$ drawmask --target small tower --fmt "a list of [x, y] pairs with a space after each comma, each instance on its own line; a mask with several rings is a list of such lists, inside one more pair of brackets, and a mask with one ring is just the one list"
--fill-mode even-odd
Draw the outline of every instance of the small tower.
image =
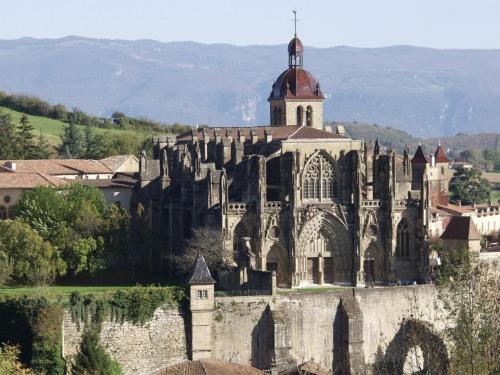
[[205, 358], [210, 358], [212, 349], [211, 341], [212, 335], [212, 325], [214, 306], [214, 287], [215, 281], [211, 276], [210, 272], [202, 255], [198, 255], [188, 282], [190, 291], [191, 330], [192, 328], [191, 341], [191, 360], [197, 360]]

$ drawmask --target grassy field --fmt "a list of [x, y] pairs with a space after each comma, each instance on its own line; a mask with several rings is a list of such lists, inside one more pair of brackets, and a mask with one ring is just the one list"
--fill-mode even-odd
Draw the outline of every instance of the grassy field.
[[73, 291], [77, 291], [82, 294], [86, 294], [90, 293], [95, 294], [104, 294], [111, 293], [117, 290], [129, 289], [133, 286], [60, 286], [38, 287], [21, 287], [14, 286], [10, 287], [0, 287], [0, 299], [3, 297], [44, 296], [50, 299], [57, 298], [67, 299]]
[[[67, 124], [61, 121], [39, 116], [27, 115], [31, 123], [35, 129], [35, 135], [38, 136], [40, 131], [44, 134], [48, 141], [52, 145], [57, 145], [60, 140], [60, 135], [63, 134], [65, 127], [66, 129]], [[146, 138], [146, 137], [154, 135], [152, 132], [143, 131], [127, 130], [93, 128], [91, 128], [98, 134], [105, 135], [124, 135], [128, 134], [134, 137]], [[0, 106], [0, 111], [11, 114], [14, 123], [17, 125], [22, 115], [22, 113]], [[78, 129], [83, 132], [84, 126], [77, 125]]]

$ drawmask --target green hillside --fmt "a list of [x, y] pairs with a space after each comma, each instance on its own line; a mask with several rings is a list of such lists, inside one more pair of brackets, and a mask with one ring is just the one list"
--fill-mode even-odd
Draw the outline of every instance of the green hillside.
[[[34, 126], [36, 135], [42, 132], [52, 146], [59, 144], [60, 137], [67, 125], [67, 123], [46, 117], [30, 115], [27, 115], [31, 124]], [[103, 129], [92, 127], [93, 131], [97, 134], [105, 136], [129, 136], [144, 139], [155, 134], [151, 132], [136, 130]], [[22, 114], [21, 112], [15, 111], [5, 107], [0, 106], [0, 110], [11, 115], [14, 123], [18, 124]], [[85, 127], [77, 124], [77, 127], [82, 133]]]

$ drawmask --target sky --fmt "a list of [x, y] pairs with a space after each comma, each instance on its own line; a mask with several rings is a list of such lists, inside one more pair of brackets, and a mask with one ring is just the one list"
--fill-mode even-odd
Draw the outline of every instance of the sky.
[[293, 33], [292, 9], [296, 8], [298, 13], [298, 34], [307, 46], [326, 47], [344, 45], [359, 47], [376, 47], [394, 45], [411, 45], [437, 48], [500, 49], [500, 0], [281, 0], [47, 0], [0, 0], [0, 39], [17, 39], [22, 37], [57, 38], [69, 35], [115, 39], [153, 39], [166, 42], [175, 41], [193, 41], [205, 43], [226, 43], [238, 45], [271, 45], [287, 43]]

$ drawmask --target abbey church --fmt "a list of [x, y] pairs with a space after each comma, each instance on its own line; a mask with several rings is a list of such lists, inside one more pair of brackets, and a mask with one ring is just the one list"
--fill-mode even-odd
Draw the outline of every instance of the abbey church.
[[161, 237], [162, 247], [156, 255], [159, 259], [179, 252], [194, 228], [209, 227], [221, 232], [225, 248], [232, 250], [234, 265], [240, 269], [275, 272], [278, 287], [331, 284], [359, 286], [370, 285], [393, 285], [397, 283], [426, 282], [429, 278], [428, 236], [429, 214], [432, 202], [447, 199], [447, 184], [443, 183], [447, 176], [448, 162], [440, 146], [432, 157], [425, 156], [420, 146], [411, 157], [409, 148], [401, 156], [390, 150], [384, 150], [377, 142], [364, 142], [349, 138], [341, 126], [332, 130], [323, 128], [323, 95], [320, 84], [303, 66], [304, 48], [299, 38], [293, 37], [288, 46], [288, 68], [278, 76], [269, 94], [270, 126], [200, 128], [173, 138], [154, 138], [152, 159], [141, 155], [140, 200], [150, 214], [153, 228]]

